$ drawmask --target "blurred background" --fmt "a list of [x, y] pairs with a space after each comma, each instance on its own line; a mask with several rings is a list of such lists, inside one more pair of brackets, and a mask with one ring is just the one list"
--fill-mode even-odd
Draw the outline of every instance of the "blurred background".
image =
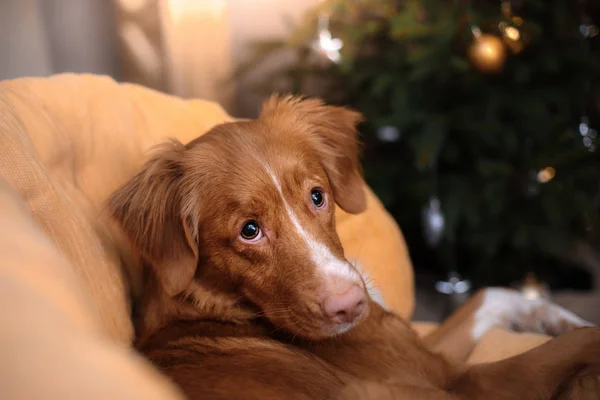
[[600, 324], [600, 142], [597, 131], [600, 127], [600, 2], [591, 0], [0, 0], [0, 79], [71, 72], [104, 74], [184, 97], [196, 97], [217, 101], [236, 117], [256, 117], [261, 101], [271, 92], [289, 92], [319, 96], [331, 103], [355, 107], [367, 118], [361, 129], [366, 179], [401, 226], [409, 246], [416, 273], [418, 303], [415, 319], [440, 321], [477, 287], [495, 285], [518, 287], [529, 296], [547, 296], [591, 321]]

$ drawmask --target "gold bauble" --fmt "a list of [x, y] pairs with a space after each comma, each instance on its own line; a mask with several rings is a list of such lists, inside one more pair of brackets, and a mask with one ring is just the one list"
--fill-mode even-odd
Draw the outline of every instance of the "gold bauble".
[[506, 58], [506, 49], [502, 40], [496, 36], [489, 34], [479, 34], [481, 35], [475, 36], [468, 53], [471, 63], [480, 71], [484, 73], [496, 73], [500, 72], [504, 65]]

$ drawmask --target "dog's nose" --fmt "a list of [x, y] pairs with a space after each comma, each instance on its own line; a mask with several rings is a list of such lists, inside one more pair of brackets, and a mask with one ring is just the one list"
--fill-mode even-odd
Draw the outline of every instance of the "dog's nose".
[[342, 293], [338, 294], [333, 294], [324, 299], [322, 306], [324, 314], [334, 323], [351, 323], [364, 312], [367, 304], [367, 299], [363, 289], [358, 284], [353, 284], [349, 289]]

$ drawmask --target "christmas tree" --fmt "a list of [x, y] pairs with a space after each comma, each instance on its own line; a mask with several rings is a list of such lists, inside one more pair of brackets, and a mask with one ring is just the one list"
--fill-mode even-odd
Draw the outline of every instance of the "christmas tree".
[[254, 56], [238, 73], [243, 74], [283, 52], [292, 52], [294, 61], [269, 74], [269, 82], [260, 82], [256, 90], [300, 93], [318, 96], [331, 103], [349, 106], [361, 111], [367, 120], [363, 127], [365, 177], [404, 230], [416, 268], [430, 266], [441, 276], [456, 270], [479, 285], [506, 284], [532, 271], [553, 283], [559, 279], [557, 268], [574, 262], [573, 250], [583, 244], [590, 248], [598, 245], [600, 197], [600, 161], [596, 128], [600, 129], [598, 86], [600, 67], [600, 4], [591, 1], [541, 0], [468, 1], [430, 0], [396, 1], [384, 0], [324, 0], [285, 40], [256, 43]]

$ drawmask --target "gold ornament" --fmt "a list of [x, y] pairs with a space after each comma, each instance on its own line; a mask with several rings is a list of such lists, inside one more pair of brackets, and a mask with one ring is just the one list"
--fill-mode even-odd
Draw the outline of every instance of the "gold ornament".
[[473, 28], [474, 39], [469, 49], [468, 55], [471, 62], [480, 72], [491, 74], [500, 72], [504, 65], [506, 58], [506, 49], [502, 40], [496, 36], [489, 34], [482, 34], [478, 27]]

